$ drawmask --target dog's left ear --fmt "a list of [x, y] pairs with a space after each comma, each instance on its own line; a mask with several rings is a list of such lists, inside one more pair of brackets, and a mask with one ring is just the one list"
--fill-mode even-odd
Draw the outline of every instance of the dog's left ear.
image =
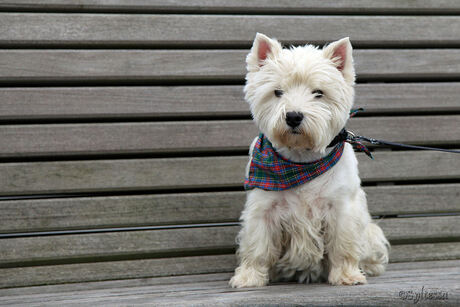
[[339, 40], [334, 42], [328, 45], [323, 48], [323, 53], [324, 57], [331, 60], [342, 74], [346, 82], [350, 84], [353, 84], [355, 80], [355, 73], [353, 64], [352, 51], [352, 46], [348, 37]]

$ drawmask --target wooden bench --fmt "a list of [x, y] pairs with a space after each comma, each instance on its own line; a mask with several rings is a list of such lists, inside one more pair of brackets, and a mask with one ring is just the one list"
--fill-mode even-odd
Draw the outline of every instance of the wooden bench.
[[460, 149], [460, 4], [457, 0], [429, 1], [294, 1], [290, 4], [262, 0], [228, 1], [93, 1], [88, 0], [24, 1], [0, 1], [0, 288], [0, 305], [125, 305], [148, 304], [174, 306], [190, 304], [217, 305], [414, 305], [417, 293], [440, 293], [436, 299], [419, 296], [419, 303], [460, 305], [460, 160], [458, 155], [437, 152], [373, 148], [375, 162], [358, 152], [361, 175], [371, 211], [392, 243], [391, 262], [385, 275], [369, 279], [369, 285], [337, 288], [326, 284], [275, 284], [255, 289], [230, 289], [227, 284], [235, 265], [235, 237], [239, 229], [238, 219], [246, 198], [242, 186], [248, 146], [257, 133], [242, 94], [245, 70], [244, 58], [257, 31], [281, 39], [286, 45], [310, 42], [321, 44], [349, 35], [352, 40], [358, 77], [355, 106], [367, 109], [349, 122], [349, 128], [363, 135], [399, 142]]

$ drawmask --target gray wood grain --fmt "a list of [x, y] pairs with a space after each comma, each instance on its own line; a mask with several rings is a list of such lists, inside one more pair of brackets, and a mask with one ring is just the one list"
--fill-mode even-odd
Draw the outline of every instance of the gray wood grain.
[[384, 13], [426, 13], [435, 14], [460, 12], [460, 6], [456, 0], [420, 1], [395, 1], [391, 0], [369, 1], [343, 0], [339, 2], [331, 0], [310, 0], [306, 1], [294, 0], [283, 2], [272, 0], [236, 0], [230, 1], [220, 0], [194, 0], [190, 1], [170, 0], [159, 0], [155, 1], [143, 0], [112, 0], [108, 1], [80, 0], [42, 0], [38, 1], [26, 0], [16, 0], [14, 1], [0, 1], [0, 8], [6, 10], [10, 9], [43, 11], [49, 10], [89, 11], [112, 12], [172, 12], [185, 13], [189, 12], [202, 13], [293, 13], [301, 14], [324, 13], [371, 13], [375, 14]]
[[[8, 163], [0, 165], [0, 194], [27, 194], [96, 191], [125, 190], [193, 188], [241, 186], [243, 181], [245, 167], [247, 163], [247, 157], [231, 156], [219, 157], [154, 159], [107, 160], [83, 161], [16, 163]], [[460, 161], [456, 156], [438, 152], [411, 151], [407, 152], [400, 151], [396, 152], [378, 152], [374, 154], [375, 160], [371, 160], [359, 152], [358, 157], [360, 164], [360, 176], [366, 182], [382, 181], [424, 180], [437, 179], [458, 179], [460, 175]]]
[[[132, 288], [137, 287], [156, 287], [157, 291], [162, 292], [175, 292], [174, 287], [182, 287], [187, 284], [206, 283], [220, 281], [228, 281], [232, 275], [231, 271], [219, 273], [182, 275], [178, 276], [165, 276], [145, 278], [124, 279], [100, 281], [89, 281], [63, 284], [45, 285], [38, 287], [28, 287], [0, 289], [0, 294], [3, 298], [12, 297], [25, 299], [31, 294], [29, 298], [36, 297], [37, 294], [48, 296], [49, 295], [65, 295], [71, 292], [76, 292], [90, 290], [99, 290], [116, 289], [120, 290], [126, 287]], [[397, 277], [402, 275], [409, 276], [419, 273], [426, 275], [427, 271], [438, 271], [444, 272], [446, 268], [454, 268], [458, 267], [460, 260], [446, 260], [442, 261], [425, 261], [409, 262], [389, 263], [384, 274], [379, 277], [380, 282], [389, 282]], [[217, 255], [219, 256], [193, 257], [176, 258], [179, 263], [183, 258], [192, 262], [196, 259], [203, 262], [212, 262], [211, 257], [215, 257], [216, 261], [223, 263], [234, 263], [234, 255]], [[115, 262], [99, 263], [102, 265], [107, 264], [116, 268]], [[71, 265], [62, 265], [63, 270], [64, 268], [74, 266], [74, 272], [79, 270], [75, 266]], [[167, 265], [167, 258], [162, 258], [158, 261], [166, 261]], [[48, 270], [54, 268], [54, 266], [47, 266]], [[30, 276], [34, 276], [33, 272], [30, 272]], [[76, 264], [79, 266], [86, 264]], [[375, 281], [375, 278], [369, 278]], [[11, 269], [6, 269], [5, 272]], [[73, 276], [78, 275], [74, 273]]]
[[372, 1], [345, 0], [338, 2], [331, 0], [310, 0], [306, 1], [294, 0], [287, 2], [282, 2], [274, 0], [235, 0], [230, 2], [223, 0], [194, 0], [190, 1], [170, 0], [151, 1], [145, 0], [112, 0], [108, 1], [80, 0], [43, 0], [39, 1], [24, 0], [0, 1], [0, 8], [4, 9], [53, 10], [92, 11], [111, 12], [115, 11], [128, 12], [168, 12], [173, 11], [177, 12], [222, 13], [300, 13], [309, 14], [318, 12], [327, 13], [418, 13], [452, 13], [460, 11], [460, 7], [456, 0], [422, 1], [394, 1], [390, 0]]
[[[26, 232], [113, 227], [128, 227], [156, 225], [190, 224], [228, 222], [237, 222], [243, 208], [246, 196], [244, 192], [214, 192], [212, 193], [190, 193], [128, 196], [34, 199], [7, 201], [0, 202], [0, 232], [4, 233], [13, 232]], [[369, 209], [372, 215], [421, 214], [436, 213], [449, 213], [460, 212], [460, 184], [438, 184], [434, 185], [411, 185], [368, 187], [363, 188], [367, 194]]]
[[[447, 216], [443, 217], [428, 217], [398, 218], [396, 219], [392, 218], [376, 220], [376, 222], [384, 231], [387, 238], [395, 243], [399, 243], [405, 241], [425, 241], [429, 239], [440, 239], [444, 237], [454, 240], [458, 240], [460, 237], [460, 216]], [[455, 251], [458, 252], [458, 245]]]
[[[26, 125], [0, 125], [0, 157], [13, 156], [75, 154], [125, 153], [139, 153], [212, 151], [233, 150], [247, 150], [250, 143], [258, 133], [258, 129], [251, 120], [237, 120], [233, 121], [192, 121], [149, 123], [74, 124]], [[426, 145], [441, 144], [460, 144], [460, 116], [456, 115], [446, 116], [388, 117], [356, 118], [349, 121], [348, 128], [358, 134], [395, 142]]]
[[[324, 284], [314, 284], [308, 285], [288, 283], [282, 284], [273, 284], [263, 288], [232, 290], [228, 288], [227, 281], [222, 281], [203, 283], [197, 296], [197, 284], [181, 287], [163, 287], [161, 293], [154, 293], [140, 290], [122, 298], [126, 301], [134, 302], [139, 304], [153, 299], [160, 306], [169, 306], [173, 304], [193, 306], [195, 303], [204, 306], [212, 306], [217, 303], [222, 306], [282, 306], [315, 305], [328, 306], [332, 305], [367, 306], [399, 306], [408, 302], [415, 304], [411, 301], [403, 301], [399, 295], [400, 291], [422, 291], [422, 287], [427, 291], [441, 291], [449, 293], [447, 301], [431, 300], [423, 300], [423, 305], [430, 306], [439, 306], [441, 302], [455, 307], [460, 301], [457, 289], [459, 267], [447, 268], [410, 270], [405, 269], [385, 274], [379, 277], [369, 278], [369, 285], [357, 287], [334, 287]], [[102, 299], [108, 302], [121, 299], [106, 292], [108, 296]]]
[[[0, 82], [9, 82], [26, 81], [30, 82], [49, 81], [57, 82], [68, 81], [144, 81], [169, 82], [173, 80], [182, 82], [195, 81], [236, 81], [241, 82], [245, 73], [245, 57], [248, 50], [0, 50]], [[357, 74], [359, 79], [366, 81], [411, 79], [412, 78], [422, 79], [456, 78], [460, 76], [460, 49], [383, 49], [379, 50], [369, 49], [354, 51]]]
[[[214, 86], [128, 87], [115, 87], [41, 88], [0, 88], [0, 118], [5, 119], [28, 118], [65, 118], [136, 117], [171, 117], [202, 116], [249, 115], [249, 109], [243, 98], [242, 86]], [[449, 101], [445, 106], [449, 109]], [[439, 89], [440, 94], [445, 91]], [[446, 95], [446, 99], [452, 95]]]
[[460, 212], [460, 184], [443, 184], [429, 185], [424, 184], [420, 185], [381, 186], [373, 187], [365, 187], [364, 189], [367, 195], [368, 205], [369, 211], [374, 215], [418, 214], [431, 213], [456, 212]]
[[[427, 291], [442, 291], [449, 293], [447, 304], [453, 306], [457, 305], [460, 301], [456, 285], [459, 279], [458, 274], [459, 268], [454, 267], [449, 268], [410, 270], [404, 270], [374, 278], [369, 278], [369, 285], [357, 287], [334, 287], [324, 284], [314, 284], [310, 285], [298, 284], [274, 284], [263, 288], [234, 290], [229, 288], [226, 280], [214, 282], [207, 282], [174, 287], [161, 287], [159, 293], [145, 287], [140, 287], [135, 290], [131, 289], [120, 289], [114, 293], [107, 291], [100, 291], [88, 297], [83, 295], [73, 296], [70, 298], [77, 301], [92, 303], [104, 303], [118, 302], [126, 304], [147, 304], [153, 300], [157, 306], [168, 306], [175, 305], [192, 306], [196, 305], [205, 306], [263, 306], [297, 306], [308, 305], [383, 306], [400, 306], [408, 301], [402, 301], [399, 295], [400, 291], [421, 291], [422, 287]], [[424, 301], [422, 305], [431, 306], [440, 306], [440, 301]], [[52, 299], [60, 300], [58, 296]]]
[[236, 257], [232, 254], [227, 255], [218, 255], [151, 259], [84, 263], [69, 264], [28, 267], [6, 268], [0, 268], [0, 288], [37, 285], [82, 282], [121, 279], [142, 278], [164, 276], [184, 275], [195, 274], [206, 274], [220, 272], [230, 272], [236, 267]]
[[394, 245], [391, 247], [390, 258], [390, 262], [396, 263], [397, 262], [403, 262], [401, 263], [424, 261], [435, 260], [439, 260], [460, 259], [460, 242], [447, 242], [445, 243], [434, 243], [414, 244], [410, 244]]
[[[294, 15], [287, 18], [283, 16], [207, 15], [199, 15], [87, 14], [3, 13], [0, 22], [0, 28], [4, 29], [0, 34], [0, 46], [17, 46], [64, 45], [69, 44], [76, 45], [157, 46], [250, 46], [257, 32], [261, 32], [280, 39], [284, 42], [296, 44], [310, 42], [321, 44], [349, 36], [355, 46], [434, 46], [457, 46], [460, 41], [460, 35], [457, 30], [460, 26], [460, 17], [454, 16], [303, 16]], [[419, 31], [428, 27], [431, 31]]]
[[[88, 282], [84, 284], [78, 284], [36, 288], [25, 291], [18, 291], [18, 289], [8, 289], [0, 290], [0, 296], [4, 298], [12, 296], [21, 296], [25, 294], [34, 295], [45, 293], [61, 293], [69, 291], [95, 290], [120, 288], [126, 285], [132, 286], [162, 286], [163, 291], [172, 290], [174, 286], [183, 283], [195, 283], [201, 281], [227, 280], [231, 277], [227, 274], [215, 277], [209, 273], [229, 272], [233, 271], [236, 265], [236, 258], [233, 254], [223, 255], [198, 256], [134, 260], [68, 264], [10, 268], [0, 268], [1, 277], [0, 282], [0, 288], [82, 282]], [[391, 261], [407, 259], [414, 261], [426, 261], [417, 263], [402, 262], [389, 264], [388, 269], [381, 278], [391, 279], [398, 275], [401, 270], [438, 268], [455, 266], [458, 262], [450, 261], [437, 261], [432, 263], [425, 260], [440, 259], [459, 259], [459, 243], [437, 243], [433, 244], [421, 244], [399, 245], [393, 247]], [[94, 281], [111, 280], [120, 279], [103, 283], [94, 283]], [[202, 274], [199, 276], [185, 276], [192, 274]], [[167, 277], [165, 276], [183, 275], [179, 277]], [[131, 280], [134, 278], [143, 278], [142, 280]], [[145, 278], [158, 277], [153, 279], [145, 279]], [[132, 279], [124, 282], [123, 279]]]
[[221, 222], [237, 222], [245, 200], [245, 192], [216, 192], [214, 193], [191, 193], [129, 196], [68, 198], [56, 199], [5, 201], [0, 202], [0, 231], [5, 233], [13, 231], [19, 232], [53, 230], [62, 229], [77, 229], [111, 227], [181, 224], [191, 224]]
[[[224, 272], [232, 272], [236, 265], [236, 257], [232, 255], [200, 256], [135, 260], [69, 264], [28, 267], [8, 268], [0, 269], [2, 276], [0, 280], [0, 288], [82, 282], [92, 282], [92, 283], [33, 288], [27, 291], [15, 289], [0, 290], [0, 295], [4, 298], [15, 296], [22, 296], [26, 293], [34, 296], [38, 294], [49, 293], [63, 294], [69, 291], [73, 292], [77, 291], [110, 289], [121, 288], [127, 285], [131, 287], [138, 286], [158, 286], [163, 292], [172, 291], [182, 284], [195, 283], [200, 281], [229, 280], [230, 274], [223, 274], [219, 277], [209, 273]], [[437, 243], [435, 244], [421, 244], [399, 245], [393, 247], [392, 259], [406, 259], [407, 255], [411, 254], [410, 259], [422, 261], [429, 259], [459, 259], [459, 243]], [[442, 268], [446, 267], [450, 268], [458, 266], [458, 261], [438, 261], [413, 263], [403, 262], [389, 264], [388, 269], [380, 278], [384, 279], [391, 283], [394, 278], [400, 278], [410, 272], [414, 274], [420, 274], [420, 269]], [[118, 279], [119, 280], [102, 283], [94, 283], [94, 281], [111, 280]], [[144, 278], [141, 280], [122, 281], [133, 278]], [[202, 274], [199, 276], [185, 276], [191, 274]], [[374, 278], [370, 278], [369, 282], [374, 284]], [[174, 277], [165, 277], [179, 275], [179, 280]], [[145, 279], [145, 278], [158, 277], [153, 279]], [[404, 275], [400, 272], [404, 270]]]
[[[218, 226], [212, 227], [171, 229], [140, 231], [115, 232], [31, 237], [8, 238], [0, 240], [0, 266], [16, 266], [22, 263], [32, 264], [36, 262], [62, 260], [95, 259], [103, 257], [132, 257], [140, 255], [158, 256], [176, 254], [185, 255], [198, 251], [216, 251], [235, 248], [235, 238], [240, 226]], [[429, 239], [444, 240], [458, 240], [460, 236], [460, 225], [458, 216], [445, 216], [439, 217], [395, 218], [381, 220], [377, 222], [382, 228], [388, 239], [397, 243], [423, 242]], [[452, 254], [458, 253], [458, 247], [454, 244], [451, 248], [456, 249]]]
[[[180, 86], [130, 87], [123, 86], [119, 87], [80, 87], [76, 88], [64, 87], [0, 88], [0, 120], [15, 119], [86, 118], [123, 118], [146, 117], [153, 118], [199, 116], [212, 118], [216, 116], [249, 116], [249, 108], [243, 98], [243, 86]], [[384, 112], [427, 112], [440, 111], [445, 112], [452, 111], [456, 112], [460, 111], [460, 104], [458, 100], [460, 93], [460, 83], [455, 82], [449, 83], [441, 83], [363, 84], [356, 85], [355, 106], [364, 107], [367, 112], [377, 113]]]
[[193, 252], [201, 251], [201, 253], [208, 254], [212, 251], [215, 253], [224, 249], [224, 253], [235, 247], [235, 238], [240, 226], [223, 226], [221, 227], [208, 227], [137, 231], [114, 232], [70, 235], [61, 235], [37, 237], [25, 237], [4, 239], [0, 240], [0, 267], [10, 266], [16, 266], [21, 263], [25, 262], [50, 261], [73, 259], [76, 263], [81, 258], [91, 259], [93, 261], [101, 257], [124, 256], [130, 258], [141, 255], [145, 257], [172, 256], [186, 256]]

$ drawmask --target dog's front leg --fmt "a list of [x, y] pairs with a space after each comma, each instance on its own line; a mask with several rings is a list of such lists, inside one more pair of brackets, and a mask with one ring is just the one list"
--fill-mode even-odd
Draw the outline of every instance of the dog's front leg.
[[269, 280], [269, 270], [279, 257], [281, 246], [281, 229], [277, 205], [277, 201], [261, 190], [249, 191], [247, 203], [241, 217], [242, 223], [242, 228], [238, 236], [239, 247], [237, 253], [239, 260], [239, 266], [235, 269], [235, 274], [231, 279], [229, 283], [233, 288], [252, 287], [258, 287], [267, 285]]
[[329, 225], [328, 244], [327, 244], [329, 267], [329, 272], [328, 281], [333, 285], [355, 285], [367, 283], [366, 278], [361, 271], [359, 267], [359, 261], [363, 253], [364, 239], [364, 234], [366, 226], [369, 222], [369, 217], [360, 210], [360, 205], [350, 200], [348, 203], [336, 204], [336, 213]]

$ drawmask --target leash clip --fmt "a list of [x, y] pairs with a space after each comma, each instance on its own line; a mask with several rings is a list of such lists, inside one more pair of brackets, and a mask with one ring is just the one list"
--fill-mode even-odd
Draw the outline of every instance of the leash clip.
[[358, 140], [358, 138], [355, 134], [355, 133], [349, 130], [346, 130], [347, 134], [346, 140], [349, 141], [354, 142]]
[[377, 140], [377, 139], [365, 137], [363, 136], [357, 135], [351, 131], [347, 130], [348, 134], [347, 140], [354, 141], [354, 142], [365, 141], [374, 145], [380, 145], [380, 141]]
[[346, 142], [352, 144], [355, 149], [363, 152], [369, 157], [373, 160], [373, 157], [368, 148], [361, 142], [362, 140], [367, 141], [373, 144], [378, 144], [378, 141], [374, 139], [368, 139], [364, 137], [355, 135], [355, 133], [351, 131], [347, 130], [346, 131], [347, 133]]

